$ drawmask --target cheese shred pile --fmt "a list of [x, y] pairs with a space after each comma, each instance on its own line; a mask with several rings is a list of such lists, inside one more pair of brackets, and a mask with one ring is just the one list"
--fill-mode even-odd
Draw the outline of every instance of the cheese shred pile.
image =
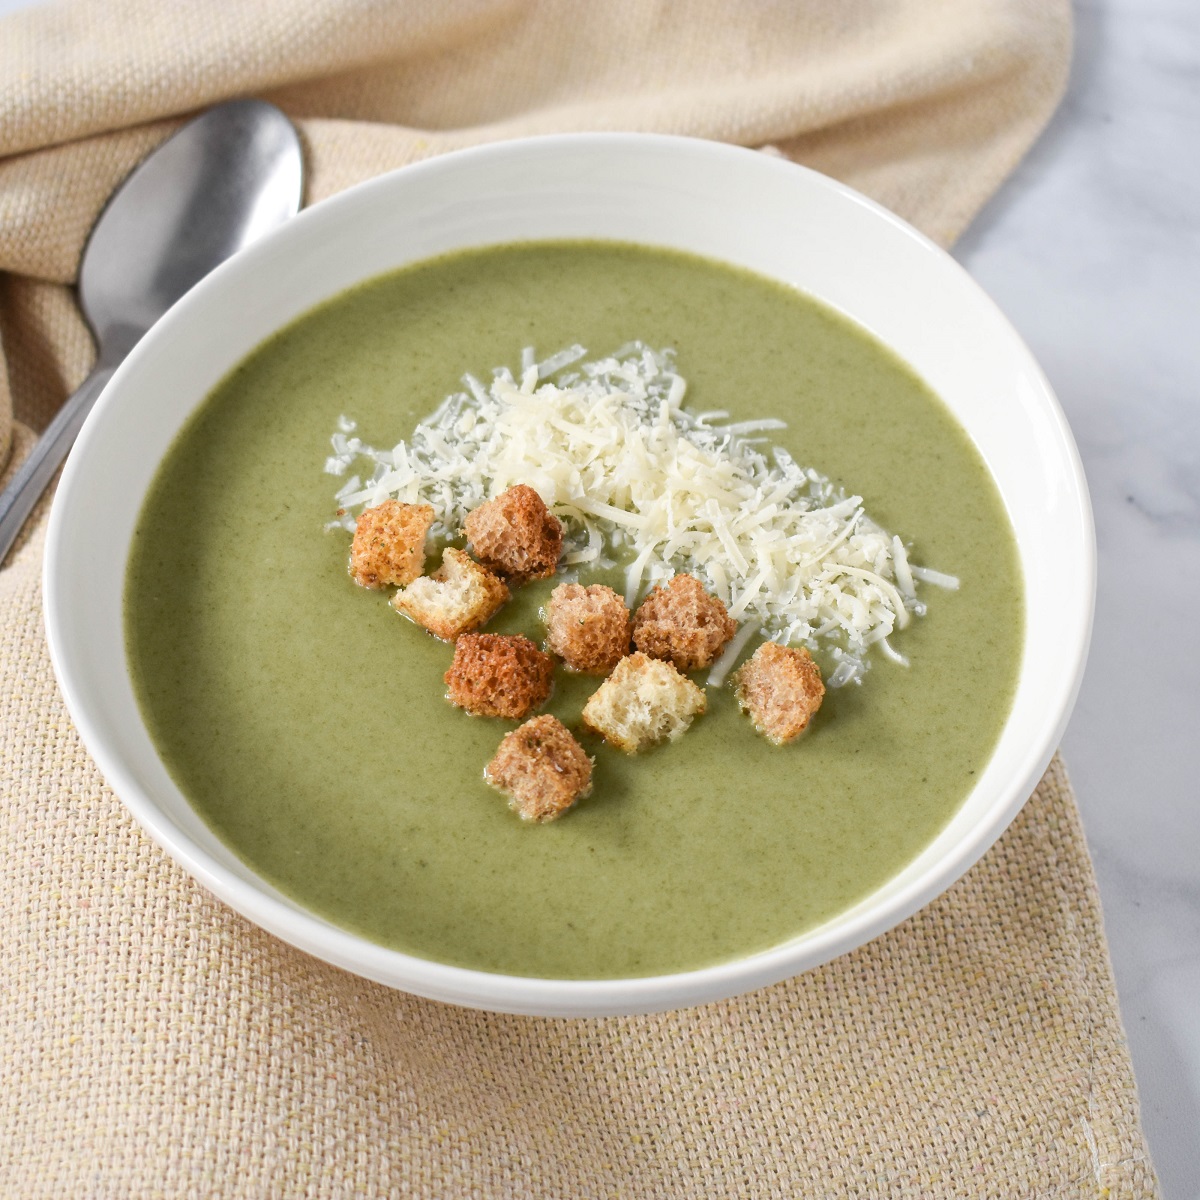
[[[526, 348], [519, 376], [497, 367], [489, 384], [464, 375], [465, 390], [452, 395], [404, 441], [385, 451], [362, 443], [350, 418], [340, 418], [325, 469], [336, 476], [365, 461], [369, 476], [351, 475], [334, 496], [341, 514], [329, 527], [355, 528], [350, 510], [395, 498], [406, 503], [429, 502], [437, 513], [434, 536], [458, 537], [468, 511], [515, 484], [532, 486], [564, 524], [567, 536], [563, 567], [608, 567], [626, 561], [626, 601], [632, 606], [648, 587], [680, 570], [697, 575], [742, 625], [736, 650], [756, 631], [785, 644], [827, 650], [835, 664], [826, 682], [836, 687], [862, 678], [872, 645], [898, 662], [905, 661], [887, 639], [925, 609], [917, 594], [917, 581], [957, 588], [955, 578], [911, 564], [904, 543], [869, 518], [859, 496], [846, 495], [813, 469], [800, 466], [765, 435], [786, 427], [776, 419], [729, 423], [727, 412], [690, 413], [682, 407], [688, 385], [674, 369], [673, 355], [635, 342], [604, 358], [586, 362], [585, 348], [576, 345], [539, 363]], [[724, 674], [719, 661], [710, 683]]]

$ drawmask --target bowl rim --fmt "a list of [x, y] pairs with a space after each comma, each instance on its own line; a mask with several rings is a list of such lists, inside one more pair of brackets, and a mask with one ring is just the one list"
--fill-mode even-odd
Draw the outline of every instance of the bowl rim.
[[[311, 206], [267, 238], [220, 266], [179, 301], [119, 366], [88, 418], [67, 463], [50, 514], [43, 569], [45, 625], [52, 664], [72, 719], [106, 781], [152, 839], [207, 889], [244, 916], [298, 948], [365, 977], [427, 998], [508, 1013], [565, 1016], [634, 1015], [720, 1000], [789, 978], [860, 946], [907, 919], [958, 880], [998, 839], [1024, 804], [1049, 763], [1067, 724], [1083, 675], [1094, 612], [1096, 563], [1095, 533], [1086, 479], [1064, 412], [1031, 352], [992, 300], [948, 253], [891, 211], [844, 184], [785, 159], [718, 142], [662, 134], [586, 133], [547, 135], [486, 144], [427, 159], [368, 180]], [[265, 245], [305, 236], [309, 227], [334, 222], [371, 196], [387, 194], [397, 183], [482, 166], [516, 156], [552, 156], [563, 150], [647, 147], [659, 155], [707, 156], [715, 164], [736, 171], [753, 161], [755, 170], [794, 172], [871, 213], [958, 277], [989, 310], [1038, 386], [1049, 427], [1060, 448], [1080, 533], [1080, 608], [1064, 622], [1064, 659], [1073, 665], [1048, 707], [1054, 714], [1042, 737], [1026, 747], [1022, 763], [969, 836], [873, 912], [869, 896], [829, 921], [775, 947], [706, 967], [671, 974], [617, 979], [552, 979], [501, 974], [442, 963], [373, 944], [244, 880], [217, 861], [164, 813], [108, 742], [93, 718], [92, 703], [77, 684], [66, 632], [72, 617], [63, 584], [69, 514], [86, 500], [85, 471], [93, 445], [114, 406], [121, 404], [122, 384], [156, 343], [189, 318], [192, 308], [262, 256]]]

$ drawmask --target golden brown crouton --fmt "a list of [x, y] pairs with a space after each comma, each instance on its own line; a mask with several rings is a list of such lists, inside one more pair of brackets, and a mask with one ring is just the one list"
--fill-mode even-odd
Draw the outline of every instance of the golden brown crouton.
[[631, 615], [622, 598], [612, 589], [603, 585], [584, 586], [571, 583], [558, 585], [551, 594], [545, 613], [549, 649], [560, 657], [570, 669], [584, 673], [606, 675], [629, 652], [632, 633]]
[[364, 587], [376, 589], [394, 585], [405, 585], [419, 577], [424, 569], [426, 536], [435, 516], [432, 506], [424, 504], [412, 505], [389, 499], [364, 511], [358, 516], [350, 556], [349, 571], [355, 582]]
[[465, 532], [476, 557], [485, 565], [516, 583], [538, 578], [548, 578], [554, 574], [562, 550], [563, 532], [561, 522], [551, 514], [537, 492], [527, 485], [521, 484], [510, 488], [472, 511], [465, 520]]
[[585, 724], [618, 748], [632, 754], [663, 740], [675, 740], [687, 730], [695, 716], [706, 711], [705, 692], [668, 663], [639, 652], [624, 658], [586, 704], [582, 714]]
[[442, 564], [433, 575], [419, 578], [397, 591], [391, 602], [392, 606], [442, 640], [453, 641], [462, 633], [479, 627], [486, 623], [511, 596], [505, 584], [486, 568], [475, 562], [462, 550], [451, 547], [444, 551]]
[[551, 690], [554, 665], [550, 657], [540, 651], [532, 641], [522, 635], [503, 635], [480, 633], [464, 633], [456, 641], [453, 662], [444, 677], [448, 690], [447, 697], [451, 703], [475, 715], [522, 719], [548, 699]]
[[698, 580], [687, 574], [677, 574], [666, 585], [659, 584], [647, 595], [634, 616], [633, 638], [636, 648], [654, 658], [670, 661], [678, 670], [686, 672], [710, 666], [736, 631], [737, 623], [729, 617], [723, 601], [706, 592]]
[[565, 726], [549, 714], [533, 718], [504, 737], [495, 755], [484, 770], [484, 780], [509, 796], [509, 805], [522, 819], [542, 822], [554, 819], [591, 792], [592, 761]]
[[802, 734], [822, 702], [825, 690], [818, 667], [806, 649], [785, 647], [767, 640], [735, 674], [736, 694], [739, 704], [751, 717], [757, 729], [776, 745], [788, 744]]

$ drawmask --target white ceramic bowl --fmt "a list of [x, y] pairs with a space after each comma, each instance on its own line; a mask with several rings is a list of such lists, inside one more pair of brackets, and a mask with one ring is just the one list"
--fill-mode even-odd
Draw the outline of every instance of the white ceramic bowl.
[[[80, 734], [110, 784], [150, 835], [207, 888], [254, 922], [312, 954], [388, 985], [450, 1002], [504, 1011], [571, 1016], [625, 1014], [686, 1006], [734, 995], [799, 973], [864, 943], [909, 916], [959, 878], [1006, 828], [1038, 781], [1064, 729], [1084, 666], [1094, 595], [1094, 539], [1085, 481], [1066, 421], [1039, 367], [1002, 314], [951, 258], [892, 214], [836, 182], [774, 157], [710, 142], [639, 135], [583, 135], [540, 138], [469, 150], [403, 169], [321, 203], [214, 272], [162, 318], [117, 372], [89, 419], [64, 473], [50, 523], [45, 572], [46, 622], [55, 669]], [[853, 318], [907, 360], [951, 408], [976, 443], [996, 480], [1015, 530], [1025, 581], [1027, 632], [1016, 699], [996, 751], [955, 818], [915, 861], [856, 906], [782, 946], [726, 964], [671, 976], [603, 981], [567, 981], [509, 977], [442, 965], [373, 945], [311, 914], [263, 882], [212, 834], [168, 776], [143, 725], [127, 671], [122, 618], [124, 571], [134, 523], [156, 467], [186, 418], [227, 371], [267, 336], [319, 302], [366, 278], [457, 248], [518, 240], [567, 237], [618, 239], [696, 252], [794, 285]]]

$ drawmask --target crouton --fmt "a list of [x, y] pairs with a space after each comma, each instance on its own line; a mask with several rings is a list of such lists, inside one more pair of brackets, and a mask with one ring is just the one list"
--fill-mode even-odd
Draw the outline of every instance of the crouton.
[[486, 568], [475, 562], [462, 550], [451, 547], [444, 551], [442, 564], [433, 575], [420, 577], [397, 591], [391, 601], [393, 607], [442, 640], [453, 641], [462, 633], [478, 628], [487, 622], [511, 596], [505, 584]]
[[531, 719], [504, 737], [495, 755], [485, 768], [484, 777], [487, 782], [509, 796], [509, 805], [522, 819], [543, 822], [555, 819], [591, 791], [593, 762], [566, 727], [553, 716], [546, 714]]
[[825, 691], [819, 668], [806, 649], [785, 647], [768, 640], [760, 646], [734, 677], [738, 703], [751, 717], [757, 729], [773, 743], [783, 745], [800, 737], [821, 705]]
[[688, 729], [694, 717], [706, 711], [705, 692], [668, 663], [637, 652], [621, 660], [610, 676], [589, 699], [582, 712], [583, 722], [617, 748], [632, 754], [664, 740], [675, 740]]
[[389, 499], [373, 507], [365, 509], [358, 517], [350, 554], [349, 571], [355, 582], [361, 586], [374, 589], [411, 583], [423, 573], [425, 561], [425, 539], [435, 515], [432, 507], [426, 504], [412, 505]]
[[475, 556], [486, 566], [517, 584], [533, 579], [551, 577], [554, 573], [562, 550], [563, 528], [560, 521], [550, 513], [542, 499], [533, 488], [520, 483], [470, 512], [465, 521], [465, 532]]
[[666, 584], [657, 586], [647, 595], [634, 616], [633, 639], [636, 648], [654, 658], [671, 662], [679, 671], [687, 672], [710, 666], [736, 631], [737, 623], [729, 617], [723, 601], [706, 592], [698, 580], [687, 574], [677, 574]]
[[524, 636], [477, 633], [464, 633], [457, 639], [452, 664], [443, 677], [448, 687], [447, 697], [451, 703], [475, 715], [522, 719], [545, 702], [550, 695], [554, 668], [553, 659], [539, 650], [533, 642]]
[[606, 675], [629, 653], [632, 634], [632, 618], [623, 600], [613, 589], [603, 585], [584, 586], [572, 583], [558, 585], [551, 594], [545, 612], [548, 648], [562, 659], [569, 669], [583, 673]]

